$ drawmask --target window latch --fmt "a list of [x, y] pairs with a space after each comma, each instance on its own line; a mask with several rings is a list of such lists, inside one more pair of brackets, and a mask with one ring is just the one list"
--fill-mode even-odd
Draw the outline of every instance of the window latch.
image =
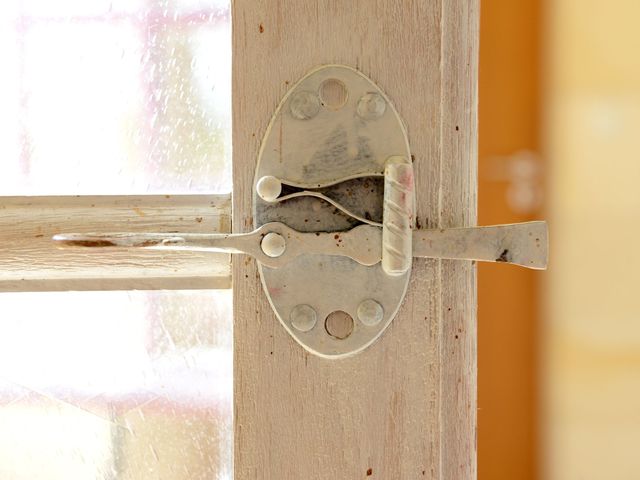
[[248, 254], [256, 258], [266, 295], [284, 328], [307, 350], [324, 357], [337, 358], [357, 353], [375, 341], [394, 318], [405, 296], [414, 257], [511, 263], [533, 269], [546, 269], [548, 247], [546, 223], [542, 221], [493, 226], [435, 229], [416, 229], [414, 168], [404, 125], [392, 104], [376, 84], [357, 70], [344, 66], [330, 65], [316, 69], [301, 79], [285, 96], [271, 120], [262, 143], [254, 181], [253, 195], [255, 231], [238, 234], [153, 233], [77, 233], [56, 235], [52, 238], [63, 247], [107, 247], [191, 250]]

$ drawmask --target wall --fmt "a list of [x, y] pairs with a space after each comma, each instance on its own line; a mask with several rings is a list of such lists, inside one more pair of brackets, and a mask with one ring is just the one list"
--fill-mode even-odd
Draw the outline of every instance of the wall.
[[546, 99], [545, 143], [550, 166], [551, 267], [546, 287], [547, 309], [543, 359], [544, 396], [543, 441], [545, 478], [552, 480], [638, 478], [640, 467], [640, 302], [638, 275], [640, 268], [640, 95], [640, 3], [636, 0], [555, 0], [548, 2], [546, 45]]

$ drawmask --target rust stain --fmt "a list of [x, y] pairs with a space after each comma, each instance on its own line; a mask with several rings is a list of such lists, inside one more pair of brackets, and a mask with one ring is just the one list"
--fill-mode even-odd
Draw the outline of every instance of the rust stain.
[[366, 473], [367, 476], [371, 476], [373, 472], [372, 468], [369, 468]]
[[264, 27], [262, 23], [260, 23], [259, 26], [259, 33], [264, 33]]
[[510, 261], [509, 250], [507, 249], [505, 249], [496, 260], [496, 262], [508, 262]]
[[115, 246], [117, 245], [113, 242], [105, 240], [70, 240], [64, 241], [64, 245], [70, 246], [91, 247], [104, 247]]
[[180, 243], [178, 242], [174, 242], [168, 241], [164, 242], [159, 240], [148, 240], [138, 243], [135, 244], [136, 247], [146, 247], [155, 246], [163, 244], [167, 244], [168, 245], [174, 243]]

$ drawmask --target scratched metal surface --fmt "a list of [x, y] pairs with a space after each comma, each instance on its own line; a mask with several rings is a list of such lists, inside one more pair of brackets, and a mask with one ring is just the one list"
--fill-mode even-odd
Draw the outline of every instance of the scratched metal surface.
[[[383, 174], [386, 161], [393, 156], [411, 157], [405, 128], [391, 101], [373, 81], [352, 68], [338, 65], [327, 65], [308, 73], [289, 90], [274, 113], [262, 142], [254, 183], [254, 218], [256, 227], [275, 220], [302, 232], [338, 232], [350, 229], [358, 222], [325, 201], [314, 198], [302, 197], [275, 203], [265, 202], [256, 192], [255, 185], [263, 176], [273, 176], [287, 184], [314, 188], [336, 182], [321, 191], [344, 208], [364, 218], [379, 222], [382, 218], [384, 181], [378, 176]], [[286, 266], [276, 269], [260, 265], [260, 273], [266, 293], [282, 325], [299, 344], [311, 352], [330, 358], [338, 358], [355, 354], [375, 342], [391, 322], [401, 303], [410, 277], [410, 270], [398, 276], [387, 275], [380, 264], [366, 267], [346, 258], [318, 254], [298, 257]], [[353, 320], [353, 332], [346, 338], [335, 338], [326, 330], [325, 319], [337, 312], [346, 312]], [[315, 311], [319, 320], [309, 331], [301, 331], [293, 326], [291, 315], [297, 305], [310, 305]], [[367, 299], [373, 299], [383, 307], [383, 319], [374, 325], [366, 325], [357, 318], [358, 306]], [[386, 107], [372, 119], [357, 113], [362, 99], [375, 93]], [[332, 106], [322, 96], [324, 85], [334, 82], [342, 84], [345, 94], [338, 106]], [[295, 113], [296, 100], [301, 95], [311, 95], [312, 99], [319, 98], [316, 110]], [[309, 118], [300, 118], [301, 113], [315, 113]], [[343, 181], [354, 176], [364, 176], [353, 180]]]

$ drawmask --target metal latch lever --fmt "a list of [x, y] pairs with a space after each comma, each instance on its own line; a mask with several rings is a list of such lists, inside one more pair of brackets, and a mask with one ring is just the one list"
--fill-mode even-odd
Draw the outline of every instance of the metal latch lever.
[[[64, 247], [104, 247], [141, 248], [241, 253], [253, 256], [262, 264], [272, 268], [280, 267], [302, 254], [321, 254], [348, 257], [367, 267], [382, 262], [382, 228], [369, 225], [361, 225], [345, 232], [299, 232], [281, 223], [271, 222], [247, 234], [221, 234], [119, 233], [87, 234], [72, 233], [55, 235], [52, 239]], [[547, 222], [537, 221], [524, 223], [482, 227], [418, 230], [413, 231], [413, 257], [471, 260], [509, 263], [533, 269], [545, 269], [547, 265]]]

